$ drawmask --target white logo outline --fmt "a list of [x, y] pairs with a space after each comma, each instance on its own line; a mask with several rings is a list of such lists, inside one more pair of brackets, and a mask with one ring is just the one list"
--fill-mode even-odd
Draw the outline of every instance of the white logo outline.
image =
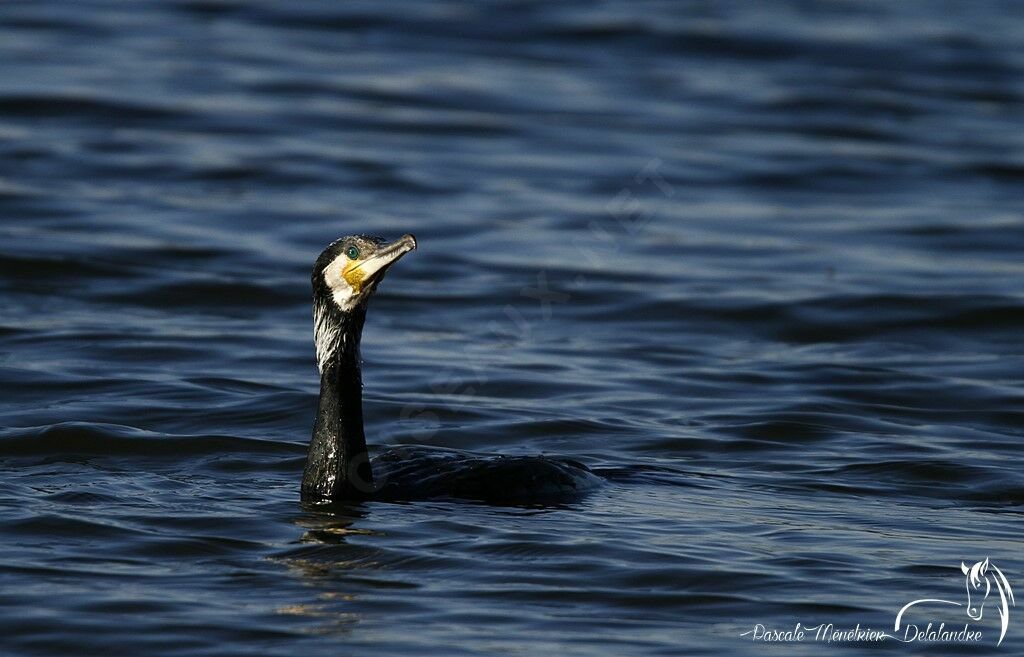
[[[984, 561], [979, 561], [969, 567], [962, 561], [961, 570], [964, 575], [967, 598], [967, 604], [943, 599], [921, 599], [912, 601], [900, 609], [895, 619], [894, 630], [899, 632], [903, 615], [910, 607], [924, 603], [937, 603], [967, 607], [967, 615], [972, 620], [978, 621], [982, 619], [984, 606], [994, 583], [1000, 598], [1000, 606], [997, 610], [1001, 620], [1001, 631], [997, 646], [1001, 645], [1007, 631], [1009, 620], [1009, 607], [1016, 604], [1013, 592], [1008, 580], [999, 568], [986, 557]], [[972, 604], [972, 594], [975, 601], [981, 596], [981, 602]]]

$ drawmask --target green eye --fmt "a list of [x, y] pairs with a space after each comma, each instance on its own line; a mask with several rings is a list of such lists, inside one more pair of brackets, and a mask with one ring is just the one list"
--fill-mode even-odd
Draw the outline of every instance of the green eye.
[[354, 260], [358, 258], [360, 253], [359, 248], [355, 246], [349, 246], [346, 251], [346, 254], [349, 259]]

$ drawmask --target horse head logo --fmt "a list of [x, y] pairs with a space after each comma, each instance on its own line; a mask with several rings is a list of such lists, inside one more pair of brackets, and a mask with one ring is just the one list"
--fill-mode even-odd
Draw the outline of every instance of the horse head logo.
[[967, 600], [966, 604], [942, 599], [921, 599], [908, 603], [897, 614], [894, 629], [899, 631], [904, 613], [911, 607], [921, 603], [939, 603], [956, 606], [966, 606], [967, 614], [970, 619], [976, 621], [982, 620], [985, 605], [994, 588], [1000, 598], [998, 612], [1001, 625], [1001, 632], [997, 645], [1001, 644], [1007, 630], [1009, 621], [1009, 608], [1015, 605], [1015, 598], [1008, 580], [996, 565], [987, 558], [970, 566], [961, 561], [961, 570], [965, 577]]
[[1001, 640], [1006, 631], [1008, 624], [1009, 606], [1015, 606], [1015, 601], [1012, 589], [1007, 579], [999, 569], [987, 559], [976, 563], [969, 567], [961, 561], [961, 569], [966, 578], [965, 585], [967, 596], [967, 615], [973, 620], [979, 620], [983, 618], [984, 607], [993, 588], [998, 592], [1000, 600], [999, 614], [1002, 628]]

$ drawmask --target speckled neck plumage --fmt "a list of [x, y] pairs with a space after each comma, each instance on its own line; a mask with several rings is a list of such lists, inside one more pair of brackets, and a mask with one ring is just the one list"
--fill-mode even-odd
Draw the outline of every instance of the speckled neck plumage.
[[373, 490], [373, 479], [368, 457], [363, 424], [361, 390], [362, 386], [359, 347], [366, 311], [365, 305], [361, 305], [348, 312], [343, 312], [332, 304], [315, 301], [315, 325], [320, 376], [320, 397], [301, 488], [303, 500], [314, 503], [366, 498]]

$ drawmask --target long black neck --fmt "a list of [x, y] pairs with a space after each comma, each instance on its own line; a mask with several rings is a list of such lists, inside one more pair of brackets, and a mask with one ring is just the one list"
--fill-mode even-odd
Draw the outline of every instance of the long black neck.
[[373, 480], [367, 450], [363, 426], [359, 346], [366, 310], [364, 305], [348, 313], [342, 313], [332, 304], [321, 308], [322, 312], [331, 313], [317, 326], [318, 334], [322, 329], [326, 334], [317, 336], [318, 340], [328, 341], [325, 360], [322, 364], [319, 403], [302, 482], [302, 499], [308, 501], [321, 502], [364, 499], [373, 493]]

